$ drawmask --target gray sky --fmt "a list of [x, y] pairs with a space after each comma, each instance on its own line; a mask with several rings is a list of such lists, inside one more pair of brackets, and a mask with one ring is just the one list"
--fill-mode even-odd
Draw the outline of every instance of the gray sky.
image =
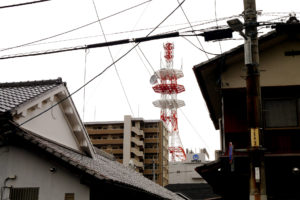
[[[146, 119], [158, 119], [160, 115], [160, 110], [152, 105], [152, 101], [159, 99], [160, 95], [154, 92], [149, 82], [150, 76], [154, 73], [152, 68], [157, 71], [160, 67], [160, 59], [163, 54], [163, 42], [173, 42], [175, 46], [174, 68], [182, 68], [185, 76], [177, 82], [186, 86], [186, 91], [178, 95], [178, 99], [184, 100], [186, 104], [178, 113], [179, 132], [184, 148], [197, 149], [207, 147], [212, 157], [214, 150], [219, 148], [219, 132], [215, 131], [199, 88], [192, 70], [193, 66], [213, 57], [202, 52], [191, 44], [184, 37], [146, 42], [138, 45], [152, 66], [147, 63], [138, 47], [115, 64], [133, 111], [129, 108], [114, 66], [88, 85], [85, 89], [84, 121], [98, 121], [123, 120], [124, 115], [132, 115]], [[97, 20], [97, 15], [92, 0], [54, 0], [32, 5], [0, 9], [0, 22], [1, 28], [0, 49], [5, 49], [41, 39], [73, 29]], [[57, 54], [4, 60], [0, 60], [1, 71], [0, 76], [1, 82], [21, 81], [62, 78], [67, 83], [70, 92], [74, 91], [84, 84], [84, 75], [86, 71], [86, 81], [91, 79], [112, 63], [108, 48], [101, 48], [88, 51], [82, 50]], [[153, 0], [138, 7], [120, 14], [101, 21], [107, 41], [140, 37], [144, 37], [178, 6], [177, 0]], [[243, 10], [243, 1], [239, 0], [187, 0], [183, 5], [184, 11], [194, 30], [199, 30], [219, 26], [226, 25], [226, 20], [233, 16], [240, 15]], [[73, 32], [20, 48], [0, 51], [0, 56], [13, 54], [64, 48], [100, 42], [105, 42], [99, 23], [94, 24]], [[278, 0], [274, 1], [262, 0], [257, 0], [257, 10], [262, 10], [262, 15], [258, 17], [259, 22], [287, 16], [289, 12], [299, 12], [299, 2], [295, 0]], [[94, 0], [100, 19], [146, 1], [141, 0]], [[191, 31], [189, 24], [182, 10], [178, 10], [150, 35], [174, 31]], [[234, 40], [228, 40], [220, 42], [204, 42], [203, 38], [199, 37], [203, 49], [216, 55], [244, 42], [238, 34], [234, 34]], [[134, 44], [128, 44], [111, 47], [112, 56], [115, 60], [132, 48]], [[83, 110], [84, 89], [72, 96], [74, 101], [82, 118]], [[0, 6], [24, 2], [20, 0], [1, 0]], [[201, 48], [199, 42], [196, 37], [187, 37], [193, 44]], [[262, 28], [261, 32], [271, 30]], [[221, 20], [215, 21], [216, 17]]]

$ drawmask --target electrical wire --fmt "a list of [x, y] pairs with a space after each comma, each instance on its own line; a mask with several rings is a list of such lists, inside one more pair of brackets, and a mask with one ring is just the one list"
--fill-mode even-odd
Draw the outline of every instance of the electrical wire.
[[[118, 62], [126, 56], [134, 49], [140, 44], [138, 43], [135, 45], [126, 52], [112, 63], [109, 65], [103, 70], [88, 81], [80, 87], [73, 92], [69, 94], [65, 97], [59, 101], [43, 111], [32, 117], [20, 124], [19, 123], [19, 127], [25, 124], [42, 115], [50, 110], [54, 107], [58, 105], [71, 97], [85, 87], [103, 74], [109, 69], [116, 63]], [[169, 14], [152, 30], [145, 36], [148, 37], [163, 23], [182, 5], [185, 1], [186, 0], [183, 0], [180, 5], [179, 5]]]
[[[97, 20], [81, 26], [74, 28], [64, 32], [60, 33], [47, 37], [33, 41], [26, 43], [11, 47], [5, 48], [6, 49], [1, 49], [0, 52], [17, 48], [30, 45], [36, 43], [50, 39], [67, 34], [78, 30], [84, 28], [93, 24], [98, 23], [99, 20], [98, 20]], [[140, 6], [153, 0], [149, 0], [131, 7], [113, 14], [105, 17], [101, 19], [100, 19], [101, 21], [112, 17], [127, 11]]]
[[0, 9], [7, 8], [15, 7], [20, 6], [33, 4], [38, 3], [46, 2], [47, 1], [51, 1], [49, 0], [40, 0], [36, 1], [27, 2], [16, 4], [4, 6], [0, 6]]
[[[215, 12], [214, 11], [215, 15], [215, 19], [216, 25], [218, 28], [219, 24], [218, 26], [217, 15], [217, 0], [214, 0], [214, 6], [215, 10], [214, 8]], [[222, 54], [222, 50], [221, 43], [222, 42], [218, 41], [220, 50], [221, 55]]]
[[185, 114], [181, 108], [179, 108], [180, 111], [183, 115], [188, 123], [196, 134], [198, 135], [200, 139], [203, 143], [208, 149], [209, 150], [211, 150], [210, 146], [207, 144], [203, 138], [198, 132], [189, 119]]
[[138, 48], [142, 54], [144, 58], [147, 62], [149, 66], [150, 66], [154, 73], [156, 73], [153, 67], [149, 61], [144, 53], [140, 47], [139, 45]]
[[[181, 9], [183, 13], [191, 28], [191, 29], [193, 32], [194, 34], [194, 30], [190, 22], [190, 21], [187, 16], [182, 6], [180, 6]], [[197, 35], [196, 37], [202, 49], [204, 49], [202, 44]], [[205, 54], [208, 60], [209, 60], [209, 58], [206, 52], [204, 51], [203, 51]], [[179, 0], [176, 1], [179, 3]]]
[[[0, 56], [0, 60], [7, 59], [22, 57], [33, 56], [43, 55], [50, 54], [65, 52], [90, 48], [93, 48], [107, 46], [109, 45], [103, 43], [99, 43], [99, 44], [88, 45], [84, 45], [73, 47], [67, 47], [58, 49], [54, 49], [43, 51], [37, 51], [26, 53], [22, 53], [10, 55], [5, 55], [1, 57]], [[139, 42], [135, 40], [138, 40], [142, 38], [135, 38], [137, 39], [127, 40], [121, 40], [117, 41], [109, 42], [111, 46], [112, 45], [122, 44], [132, 42]], [[211, 55], [220, 55], [218, 54], [210, 53], [198, 47], [185, 37], [183, 36], [196, 36], [196, 34], [190, 35], [180, 35], [184, 37], [184, 39], [185, 39], [194, 46], [201, 51]], [[160, 34], [152, 36], [150, 37], [156, 37], [151, 39], [160, 39], [159, 37], [164, 34], [161, 33]], [[171, 35], [167, 36], [170, 37], [176, 37], [178, 36], [176, 32], [174, 33], [170, 33]], [[209, 29], [202, 29], [200, 30], [185, 31], [187, 32], [204, 31]], [[273, 20], [286, 18], [285, 16], [281, 17], [270, 20], [271, 21]], [[265, 22], [260, 22], [261, 24], [266, 25], [272, 25], [270, 23], [266, 24], [262, 24]], [[167, 35], [169, 32], [166, 32]], [[274, 24], [277, 24], [275, 23], [271, 23]], [[145, 40], [144, 40], [142, 41], [147, 41]]]
[[[72, 38], [61, 40], [52, 41], [46, 42], [41, 42], [43, 41], [54, 38], [61, 35], [62, 34], [58, 34], [46, 38], [23, 44], [12, 47], [1, 49], [0, 48], [0, 52], [12, 49], [29, 46], [35, 46], [40, 45], [57, 43], [85, 39], [93, 38], [97, 37], [101, 37], [104, 35], [94, 35], [82, 37]], [[122, 31], [111, 33], [106, 34], [106, 36], [111, 35], [123, 34], [128, 33], [138, 32], [142, 31], [151, 30], [154, 28], [152, 27], [148, 28], [145, 28], [127, 31]], [[197, 23], [199, 24], [193, 25], [193, 27], [201, 26], [215, 22], [215, 18], [210, 20], [206, 20], [191, 22], [192, 24]], [[180, 24], [169, 25], [158, 27], [158, 29], [160, 28], [164, 28], [184, 25], [189, 23], [178, 23]], [[177, 28], [179, 29], [174, 29], [170, 31], [164, 32], [162, 33], [169, 33], [171, 32], [184, 30], [190, 28], [190, 26], [186, 26], [188, 27]], [[241, 15], [234, 15], [234, 16], [219, 18], [216, 20], [221, 21], [232, 18], [236, 17], [238, 17]], [[214, 27], [209, 27], [211, 28], [200, 29], [194, 30], [197, 31], [204, 31], [208, 29], [212, 29]], [[202, 22], [203, 23], [198, 23], [198, 22]], [[101, 19], [102, 20], [106, 18]], [[75, 31], [79, 29], [74, 30]], [[95, 23], [97, 22], [92, 22]]]
[[150, 72], [142, 58], [138, 52], [136, 48], [135, 49], [135, 50], [137, 54], [143, 65], [147, 71], [149, 75], [150, 76], [151, 76], [151, 72]]
[[[125, 97], [128, 105], [130, 109], [132, 115], [134, 118], [134, 115], [129, 99], [125, 89], [124, 85], [117, 69], [117, 68], [116, 64], [113, 65], [115, 70], [121, 86]], [[107, 39], [105, 35], [104, 30], [101, 23], [96, 6], [94, 0], [92, 0], [95, 11], [96, 14], [99, 22], [99, 25], [101, 29], [103, 36], [105, 40], [106, 43], [107, 41]], [[115, 62], [110, 48], [109, 46], [107, 47], [112, 61], [114, 64]]]
[[209, 54], [215, 56], [221, 55], [222, 54], [217, 54], [208, 52], [202, 49], [197, 46], [192, 42], [184, 36], [181, 38], [183, 38], [187, 41], [192, 45], [198, 49], [199, 50], [207, 54]]

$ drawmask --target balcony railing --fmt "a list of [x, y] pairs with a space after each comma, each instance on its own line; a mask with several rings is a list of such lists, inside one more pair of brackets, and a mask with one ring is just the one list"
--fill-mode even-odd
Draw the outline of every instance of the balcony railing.
[[123, 139], [91, 139], [91, 140], [94, 145], [101, 144], [123, 144]]
[[95, 129], [87, 128], [87, 130], [88, 134], [92, 135], [105, 134], [123, 134], [124, 130], [123, 132], [123, 129]]
[[143, 130], [141, 130], [136, 127], [132, 127], [131, 130], [133, 132], [138, 135], [143, 137], [144, 139], [144, 134]]
[[139, 157], [143, 157], [144, 159], [144, 153], [136, 148], [135, 147], [131, 147], [131, 152], [135, 154], [135, 155]]

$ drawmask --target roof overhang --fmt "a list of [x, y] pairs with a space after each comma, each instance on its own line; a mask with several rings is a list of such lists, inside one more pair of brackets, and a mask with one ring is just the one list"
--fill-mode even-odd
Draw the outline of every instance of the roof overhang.
[[[19, 124], [21, 127], [30, 120], [34, 120], [34, 118], [38, 117], [45, 112], [50, 111], [52, 107], [57, 106], [62, 110], [70, 128], [72, 131], [81, 149], [90, 156], [94, 155], [95, 151], [89, 137], [85, 127], [82, 122], [72, 99], [69, 92], [64, 84], [62, 84], [54, 88], [33, 99], [22, 104], [10, 111], [13, 118], [15, 122]], [[40, 113], [31, 117], [27, 117], [27, 113], [32, 113], [35, 112]], [[53, 106], [44, 106], [49, 104]]]
[[[193, 69], [195, 75], [200, 89], [209, 111], [210, 116], [216, 129], [219, 129], [219, 120], [222, 116], [222, 102], [221, 95], [223, 87], [221, 77], [223, 72], [227, 70], [231, 65], [237, 62], [244, 63], [244, 45], [242, 44], [228, 51], [209, 60], [194, 66]], [[259, 51], [262, 51], [280, 43], [281, 42], [290, 38], [295, 37], [299, 38], [299, 32], [293, 32], [293, 30], [300, 30], [300, 24], [293, 24], [289, 25], [277, 26], [277, 31], [272, 31], [266, 34], [259, 37]]]

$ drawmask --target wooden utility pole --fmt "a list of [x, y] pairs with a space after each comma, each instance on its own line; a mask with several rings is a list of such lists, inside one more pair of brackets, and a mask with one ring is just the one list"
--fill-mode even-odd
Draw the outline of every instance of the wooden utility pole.
[[264, 158], [264, 154], [262, 144], [262, 138], [261, 101], [260, 76], [260, 73], [258, 68], [259, 64], [259, 53], [258, 49], [257, 26], [257, 21], [256, 4], [255, 0], [244, 0], [244, 6], [245, 36], [246, 36], [244, 49], [245, 51], [245, 63], [247, 71], [246, 83], [247, 97], [247, 108], [248, 126], [250, 134], [251, 146], [249, 150], [250, 168], [250, 179], [249, 200], [267, 200], [266, 189], [265, 175]]

